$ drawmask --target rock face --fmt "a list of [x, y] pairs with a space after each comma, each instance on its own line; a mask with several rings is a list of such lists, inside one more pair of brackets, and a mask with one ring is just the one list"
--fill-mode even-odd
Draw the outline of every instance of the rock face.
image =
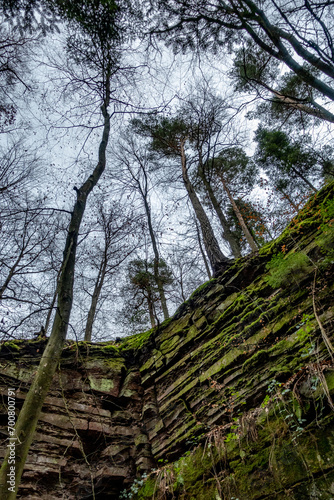
[[[221, 275], [200, 287], [172, 318], [155, 329], [114, 344], [67, 343], [60, 366], [45, 404], [23, 477], [19, 497], [27, 499], [164, 499], [179, 498], [192, 500], [319, 499], [334, 499], [334, 407], [331, 397], [334, 391], [333, 339], [334, 239], [334, 186], [332, 182], [313, 198], [279, 238], [263, 247], [257, 254], [238, 259]], [[2, 345], [0, 356], [1, 389], [2, 457], [7, 443], [7, 388], [15, 388], [17, 413], [22, 404], [45, 346], [45, 340], [8, 342]]]

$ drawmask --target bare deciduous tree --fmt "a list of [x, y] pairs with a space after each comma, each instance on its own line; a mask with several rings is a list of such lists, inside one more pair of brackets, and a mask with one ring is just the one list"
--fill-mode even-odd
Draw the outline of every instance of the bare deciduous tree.
[[[123, 205], [114, 203], [112, 206], [104, 206], [102, 200], [98, 202], [98, 211], [97, 220], [94, 224], [94, 243], [88, 241], [83, 261], [80, 263], [84, 274], [81, 278], [85, 292], [89, 295], [90, 303], [87, 314], [85, 327], [84, 340], [91, 342], [93, 327], [98, 310], [102, 307], [104, 300], [108, 299], [108, 285], [112, 284], [116, 279], [115, 274], [117, 274], [121, 265], [132, 253], [137, 246], [137, 238], [131, 237], [135, 230], [136, 223], [138, 223], [138, 217], [131, 212]], [[89, 276], [92, 272], [96, 273], [94, 277]]]
[[141, 198], [145, 211], [148, 229], [152, 246], [154, 257], [154, 275], [159, 294], [164, 319], [169, 319], [169, 314], [165, 292], [161, 276], [159, 270], [161, 259], [156, 232], [154, 230], [152, 216], [152, 212], [150, 200], [150, 184], [149, 173], [150, 163], [147, 148], [143, 147], [136, 139], [131, 132], [127, 140], [121, 141], [120, 146], [116, 153], [118, 163], [121, 168], [122, 184], [133, 191], [137, 191]]

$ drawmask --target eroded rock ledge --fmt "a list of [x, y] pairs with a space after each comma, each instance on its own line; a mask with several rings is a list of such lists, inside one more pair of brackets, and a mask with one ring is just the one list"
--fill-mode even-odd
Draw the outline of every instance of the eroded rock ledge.
[[[138, 478], [133, 489], [122, 497], [137, 499], [264, 499], [334, 499], [334, 407], [330, 396], [334, 391], [333, 339], [334, 237], [333, 182], [314, 197], [279, 238], [263, 247], [258, 254], [239, 259], [220, 276], [200, 287], [172, 318], [157, 328], [117, 343], [89, 344], [68, 342], [64, 350], [60, 367], [46, 401], [22, 480], [20, 499], [115, 499]], [[0, 361], [2, 405], [1, 410], [2, 457], [6, 445], [7, 405], [7, 387], [15, 387], [18, 410], [22, 404], [45, 346], [43, 341], [9, 341], [1, 346]], [[291, 262], [292, 271], [285, 269], [279, 284], [268, 281], [268, 262], [283, 250], [282, 259]], [[290, 256], [298, 254], [308, 255], [296, 265]], [[139, 481], [144, 472], [149, 476]]]

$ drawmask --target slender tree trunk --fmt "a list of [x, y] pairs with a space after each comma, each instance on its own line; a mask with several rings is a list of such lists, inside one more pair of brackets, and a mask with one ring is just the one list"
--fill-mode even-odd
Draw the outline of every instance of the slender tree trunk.
[[297, 211], [298, 211], [298, 207], [297, 206], [293, 201], [291, 198], [284, 190], [280, 189], [279, 190], [283, 195], [291, 206]]
[[28, 214], [26, 210], [25, 216], [25, 220], [22, 239], [20, 252], [15, 261], [9, 270], [7, 277], [4, 282], [0, 289], [0, 302], [2, 299], [3, 295], [11, 281], [14, 275], [19, 271], [18, 268], [21, 261], [23, 259], [29, 243], [30, 238], [27, 234], [28, 218]]
[[315, 192], [317, 192], [317, 190], [309, 180], [301, 173], [294, 167], [292, 165], [291, 169], [294, 173], [302, 179], [310, 188], [312, 190]]
[[273, 236], [267, 224], [264, 225], [266, 231], [269, 236], [269, 237], [272, 241], [273, 237]]
[[179, 284], [180, 282], [181, 296], [184, 303], [187, 299], [184, 292], [183, 281], [183, 277], [182, 268], [180, 274], [180, 279]]
[[[53, 309], [55, 305], [57, 297], [57, 287], [56, 289], [53, 296], [51, 305], [50, 306], [47, 316], [44, 328], [45, 330], [46, 335], [49, 327], [52, 314]], [[57, 282], [58, 284], [58, 281]]]
[[207, 274], [209, 279], [213, 278], [212, 277], [210, 270], [210, 269], [205, 252], [203, 248], [200, 234], [197, 222], [195, 219], [196, 230], [199, 247], [204, 263]]
[[199, 168], [199, 174], [208, 193], [209, 197], [218, 217], [222, 227], [223, 231], [223, 237], [228, 243], [231, 249], [231, 251], [234, 257], [237, 258], [241, 257], [240, 245], [237, 239], [233, 235], [230, 230], [228, 223], [219, 203], [215, 195], [211, 185], [207, 178], [205, 174], [202, 165]]
[[209, 220], [193, 187], [188, 176], [186, 164], [186, 159], [184, 149], [184, 144], [182, 141], [180, 149], [183, 181], [197, 218], [198, 219], [203, 237], [204, 246], [210, 262], [214, 274], [221, 269], [222, 264], [227, 263], [228, 259], [223, 254], [220, 249]]
[[258, 247], [251, 234], [235, 201], [231, 194], [231, 193], [223, 177], [223, 175], [221, 178], [223, 186], [227, 194], [240, 225], [248, 243], [253, 251], [257, 251]]
[[164, 317], [165, 320], [169, 318], [169, 314], [163, 284], [160, 275], [159, 268], [160, 258], [155, 235], [153, 228], [150, 207], [147, 201], [147, 198], [142, 191], [142, 193], [148, 222], [149, 231], [153, 249], [154, 253], [154, 276], [157, 286]]
[[332, 66], [324, 62], [318, 57], [310, 52], [291, 34], [278, 27], [271, 24], [264, 12], [251, 0], [243, 0], [251, 12], [248, 15], [249, 18], [256, 17], [258, 24], [269, 38], [277, 50], [262, 40], [252, 26], [239, 10], [236, 7], [235, 12], [239, 18], [244, 28], [256, 43], [264, 50], [277, 59], [282, 61], [305, 82], [333, 101], [334, 99], [334, 89], [318, 78], [292, 57], [288, 49], [284, 44], [282, 40], [286, 40], [294, 49], [298, 55], [317, 69], [326, 74], [331, 78], [334, 78], [334, 71]]
[[3, 284], [0, 288], [0, 302], [2, 299], [3, 295], [7, 288], [10, 282], [15, 274], [17, 268], [24, 254], [24, 248], [22, 248], [19, 255], [14, 263], [10, 269], [6, 279], [5, 280]]
[[88, 314], [86, 323], [84, 341], [91, 342], [92, 333], [92, 329], [95, 317], [98, 300], [100, 296], [105, 277], [107, 264], [107, 257], [106, 252], [101, 263], [98, 275], [96, 280], [94, 289]]
[[151, 325], [153, 329], [156, 325], [156, 320], [154, 307], [152, 298], [150, 293], [149, 293], [146, 299], [147, 301], [149, 313]]
[[72, 304], [75, 263], [78, 235], [88, 196], [99, 180], [105, 168], [106, 160], [106, 151], [110, 130], [110, 118], [107, 111], [109, 100], [109, 92], [104, 104], [101, 109], [104, 117], [104, 127], [98, 155], [98, 163], [93, 172], [77, 191], [77, 199], [73, 209], [64, 250], [62, 268], [58, 286], [58, 300], [56, 312], [50, 337], [38, 368], [36, 375], [24, 402], [16, 424], [15, 431], [16, 444], [15, 449], [15, 491], [9, 491], [7, 482], [10, 469], [9, 460], [9, 450], [5, 457], [0, 472], [0, 496], [2, 500], [15, 500], [24, 466], [46, 395], [47, 395], [60, 359], [67, 332]]
[[287, 96], [276, 90], [260, 80], [251, 78], [247, 78], [247, 80], [252, 81], [261, 86], [273, 94], [277, 99], [283, 106], [297, 110], [329, 122], [334, 123], [334, 114], [325, 109], [325, 108], [311, 99], [305, 100], [300, 99], [289, 96]]
[[268, 87], [269, 86], [263, 85], [267, 88], [272, 92], [275, 96], [284, 106], [298, 110], [310, 115], [332, 123], [334, 123], [334, 115], [320, 105], [314, 101], [309, 101], [310, 104], [314, 106], [314, 108], [300, 102], [296, 99], [286, 96], [275, 90]]
[[56, 287], [52, 300], [47, 316], [44, 328], [45, 329], [45, 333], [46, 335], [50, 324], [52, 314], [57, 298], [59, 284], [59, 280], [61, 275], [62, 268], [60, 268], [57, 274]]

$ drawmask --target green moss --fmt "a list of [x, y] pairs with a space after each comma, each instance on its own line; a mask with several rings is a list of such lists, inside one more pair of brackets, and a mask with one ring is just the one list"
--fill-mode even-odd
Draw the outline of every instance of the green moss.
[[156, 369], [163, 365], [163, 359], [162, 361], [163, 356], [161, 352], [155, 349], [151, 351], [151, 355], [144, 365], [143, 364], [140, 368], [140, 372], [143, 373], [152, 369], [152, 368], [156, 368]]
[[22, 342], [21, 340], [17, 340], [15, 341], [10, 341], [4, 342], [3, 347], [5, 347], [10, 350], [19, 351], [20, 349], [20, 345], [17, 345]]
[[277, 322], [275, 322], [272, 328], [272, 333], [277, 335], [288, 335], [290, 330], [295, 328], [296, 318], [296, 317], [299, 313], [299, 311], [294, 309], [292, 309], [285, 311], [285, 312], [282, 316], [277, 318]]
[[261, 247], [259, 251], [259, 255], [263, 257], [268, 257], [281, 250], [281, 248], [284, 244], [286, 245], [290, 242], [292, 241], [291, 236], [291, 228], [289, 225], [282, 233], [279, 237], [272, 241], [267, 243]]
[[102, 352], [107, 353], [117, 353], [117, 355], [119, 351], [117, 347], [115, 347], [115, 345], [110, 344], [105, 346], [104, 346], [101, 348]]
[[280, 251], [283, 245], [287, 246], [289, 244], [294, 241], [293, 238], [296, 233], [308, 232], [311, 229], [316, 229], [321, 224], [328, 220], [330, 213], [328, 212], [327, 205], [333, 197], [334, 186], [334, 182], [331, 182], [323, 187], [319, 192], [312, 196], [305, 206], [291, 222], [279, 237], [272, 241], [265, 244], [259, 251], [259, 255], [264, 257], [272, 255], [278, 251]]
[[97, 378], [92, 375], [88, 375], [88, 379], [90, 384], [91, 389], [95, 390], [99, 392], [110, 393], [114, 387], [114, 385], [115, 385], [113, 380], [109, 378]]
[[229, 298], [225, 300], [223, 304], [227, 306], [221, 315], [216, 320], [213, 325], [216, 326], [219, 322], [224, 323], [225, 318], [231, 314], [235, 321], [237, 314], [244, 311], [245, 305], [249, 299], [245, 294], [241, 293], [234, 293]]
[[125, 362], [124, 358], [120, 357], [117, 352], [117, 356], [112, 357], [110, 356], [106, 357], [105, 355], [95, 356], [90, 356], [82, 360], [82, 366], [87, 370], [91, 370], [95, 372], [106, 374], [111, 377], [113, 373], [121, 373], [125, 368]]
[[[194, 451], [179, 459], [177, 463], [178, 475], [179, 477], [181, 475], [185, 484], [194, 484], [203, 474], [207, 470], [211, 468], [212, 464], [212, 460], [210, 450], [210, 448], [208, 449], [209, 453], [204, 452], [203, 446], [198, 446]], [[217, 460], [217, 450], [213, 450], [215, 455]]]
[[179, 343], [180, 339], [180, 338], [178, 335], [174, 335], [174, 336], [167, 340], [161, 343], [160, 348], [160, 349], [163, 355], [171, 351], [177, 347]]
[[203, 295], [203, 291], [209, 288], [212, 288], [210, 287], [218, 281], [214, 278], [211, 279], [201, 285], [193, 292], [188, 300], [192, 300], [196, 298], [201, 295]]
[[152, 500], [156, 491], [157, 487], [156, 486], [156, 477], [152, 476], [147, 478], [145, 482], [143, 487], [140, 490], [138, 494], [134, 497], [132, 497], [137, 499], [135, 500]]
[[[277, 488], [279, 483], [278, 490], [285, 489], [300, 482], [306, 485], [306, 497], [295, 497], [299, 500], [306, 498], [312, 484], [311, 475], [324, 472], [324, 467], [331, 467], [333, 462], [334, 450], [331, 438], [331, 421], [326, 422], [325, 432], [315, 426], [316, 432], [319, 436], [318, 447], [312, 445], [314, 437], [306, 432], [296, 446], [291, 435], [286, 437], [286, 424], [283, 417], [278, 418], [273, 414], [268, 418], [268, 414], [264, 411], [263, 423], [258, 428], [258, 437], [256, 441], [250, 441], [246, 434], [242, 435], [239, 440], [224, 441], [223, 435], [216, 441], [207, 439], [205, 443], [195, 448], [192, 452], [188, 452], [173, 464], [168, 466], [159, 473], [152, 474], [136, 498], [141, 499], [148, 499], [152, 492], [160, 495], [159, 488], [163, 483], [159, 482], [165, 473], [174, 480], [168, 490], [170, 494], [174, 494], [178, 498], [200, 500], [214, 500], [218, 498], [240, 498], [240, 500], [254, 500], [261, 497], [276, 498]], [[219, 489], [223, 497], [216, 495]], [[281, 500], [288, 498], [282, 495]], [[214, 443], [220, 444], [218, 449]]]
[[210, 368], [200, 375], [199, 379], [201, 383], [202, 382], [210, 378], [228, 366], [233, 363], [241, 356], [241, 352], [239, 348], [235, 348], [233, 349], [232, 349], [219, 360], [215, 363], [210, 366]]
[[120, 357], [119, 348], [113, 343], [107, 342], [95, 343], [83, 341], [76, 342], [68, 340], [64, 348], [62, 357], [66, 359], [70, 356], [78, 353], [82, 354], [86, 358], [94, 359], [98, 359], [113, 356], [111, 358]]
[[257, 366], [258, 365], [260, 365], [268, 360], [268, 352], [265, 350], [260, 350], [254, 354], [250, 359], [246, 360], [242, 367], [244, 373], [245, 372], [251, 370]]
[[[24, 367], [17, 366], [14, 362], [10, 362], [7, 360], [0, 364], [1, 374], [24, 382], [31, 383], [32, 380], [36, 371], [36, 367], [33, 363], [28, 366]], [[37, 357], [37, 363], [39, 360]]]
[[[276, 408], [276, 412], [263, 410], [262, 417], [257, 420], [257, 440], [250, 440], [246, 432], [240, 435], [239, 439], [227, 440], [229, 429], [217, 439], [206, 438], [205, 442], [187, 453], [173, 464], [169, 465], [154, 473], [149, 477], [135, 498], [145, 500], [167, 495], [186, 500], [215, 500], [219, 498], [238, 498], [242, 500], [255, 500], [259, 498], [274, 498], [287, 499], [287, 491], [299, 491], [301, 483], [303, 487], [301, 496], [290, 497], [299, 500], [311, 497], [311, 492], [317, 484], [318, 498], [331, 498], [322, 495], [326, 484], [323, 480], [326, 470], [331, 470], [334, 462], [334, 446], [332, 436], [333, 415], [323, 420], [322, 428], [318, 428], [319, 422], [315, 420], [313, 432], [303, 432], [296, 443], [293, 439], [293, 432], [289, 430], [284, 416]], [[166, 483], [163, 478], [167, 475], [170, 479], [165, 490]]]
[[119, 348], [120, 352], [125, 351], [132, 350], [137, 351], [141, 349], [148, 341], [151, 336], [156, 329], [157, 328], [154, 328], [142, 333], [127, 337], [124, 341], [123, 339], [119, 345]]
[[160, 328], [158, 329], [162, 330], [166, 328], [173, 320], [173, 317], [169, 317], [171, 318], [166, 319], [160, 324]]
[[325, 377], [328, 389], [331, 394], [333, 394], [334, 392], [334, 372], [332, 371], [327, 371], [329, 372], [325, 372]]

